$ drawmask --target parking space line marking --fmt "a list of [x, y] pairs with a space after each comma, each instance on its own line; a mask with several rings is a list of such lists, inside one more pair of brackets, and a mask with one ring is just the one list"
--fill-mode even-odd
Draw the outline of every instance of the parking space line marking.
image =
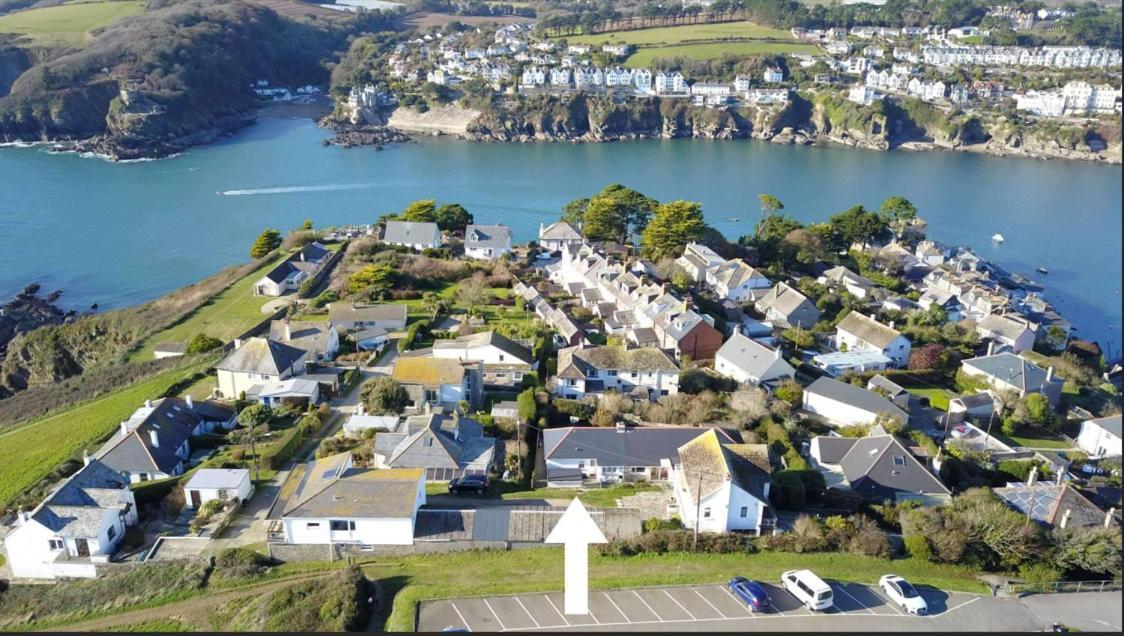
[[749, 615], [756, 617], [754, 612], [747, 607], [749, 606], [744, 606], [740, 600], [727, 588], [722, 588], [726, 593], [739, 607], [743, 607]]
[[851, 594], [847, 592], [843, 584], [837, 584], [838, 589], [849, 598], [856, 603], [862, 608], [867, 610], [871, 614], [876, 614], [873, 610], [861, 602]]
[[457, 607], [454, 602], [450, 601], [451, 606], [464, 625], [465, 629], [472, 631], [470, 626], [468, 622], [464, 617]]
[[[734, 618], [724, 619], [716, 618], [691, 620], [693, 619], [661, 619], [657, 620], [608, 623], [602, 623], [599, 625], [607, 627], [630, 625], [651, 625], [664, 623], [668, 624], [710, 622], [721, 622], [725, 621], [734, 622], [748, 619], [736, 617]], [[790, 614], [777, 614], [775, 615], [763, 615], [759, 617], [763, 620], [776, 619], [781, 619], [804, 618], [804, 615]], [[514, 628], [507, 630], [512, 632], [525, 631], [536, 631], [537, 628], [527, 627], [525, 628]], [[843, 611], [838, 614], [833, 616], [845, 617], [846, 616], [853, 617], [862, 616], [858, 614], [848, 614]], [[886, 618], [898, 618], [891, 615], [874, 614]]]
[[621, 615], [621, 616], [628, 622], [624, 624], [630, 624], [632, 621], [630, 617], [619, 607], [607, 592], [602, 593], [605, 597]]
[[663, 589], [664, 594], [678, 606], [693, 620], [697, 620], [697, 617], [693, 613], [688, 610], [676, 599], [670, 594], [666, 588]]
[[491, 606], [486, 598], [482, 599], [484, 603], [491, 613], [499, 625], [501, 631], [506, 631], [506, 628], [494, 610]]
[[548, 602], [554, 610], [562, 619], [566, 626], [570, 626], [569, 622], [566, 618], [564, 614], [560, 611], [549, 597], [550, 596], [543, 594], [544, 597]]
[[519, 598], [520, 597], [515, 597], [516, 602], [521, 608], [528, 616], [535, 625], [537, 627], [541, 627], [541, 626], [531, 613], [527, 609]]
[[972, 599], [967, 601], [966, 601], [946, 610], [945, 614], [950, 613], [955, 610], [959, 609], [965, 606], [974, 602], [978, 601], [981, 597], [976, 597]]
[[597, 618], [593, 613], [591, 609], [587, 607], [587, 615], [593, 620], [595, 624], [601, 624], [601, 621], [597, 619]]
[[653, 614], [661, 622], [665, 622], [661, 615], [657, 612], [640, 596], [636, 590], [632, 590], [633, 593], [649, 611], [651, 611]]
[[708, 600], [705, 596], [701, 594], [697, 588], [691, 588], [697, 596], [701, 599], [709, 606], [713, 609], [723, 618], [729, 618], [720, 610]]
[[[882, 598], [887, 601], [887, 606], [894, 610], [897, 614], [901, 616], [905, 616], [907, 614], [902, 613], [895, 605], [893, 601], [880, 587], [877, 594]], [[873, 594], [874, 587], [869, 588]]]

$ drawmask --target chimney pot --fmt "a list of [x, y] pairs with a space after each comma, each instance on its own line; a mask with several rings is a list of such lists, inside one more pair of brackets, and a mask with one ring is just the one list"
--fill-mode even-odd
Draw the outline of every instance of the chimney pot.
[[190, 411], [194, 409], [194, 405], [193, 398], [190, 394], [185, 397], [185, 402], [187, 407]]
[[992, 341], [989, 341], [987, 349], [987, 355], [989, 356], [994, 355], [995, 349], [995, 343], [992, 339]]
[[153, 404], [151, 399], [146, 399], [143, 405], [147, 408], [152, 408]]
[[1056, 368], [1052, 365], [1048, 367], [1046, 377], [1046, 381], [1049, 382], [1053, 380], [1054, 373]]
[[895, 327], [895, 321], [891, 320], [890, 322], [889, 320], [889, 325], [888, 325], [890, 329], [894, 329]]
[[126, 436], [128, 433], [127, 421], [122, 421], [120, 425], [120, 429], [122, 436]]
[[1059, 526], [1061, 529], [1065, 529], [1069, 521], [1071, 514], [1071, 509], [1067, 508], [1064, 513], [1061, 522]]
[[236, 337], [233, 341], [234, 350], [235, 350], [239, 349], [242, 345], [243, 344], [241, 339]]
[[1033, 486], [1037, 483], [1038, 468], [1037, 466], [1033, 466], [1029, 474], [1027, 482], [1027, 486]]
[[1110, 508], [1106, 513], [1104, 524], [1104, 526], [1106, 529], [1110, 528], [1113, 516], [1116, 510], [1115, 506]]
[[83, 464], [84, 466], [88, 466], [91, 460], [88, 450], [84, 450], [83, 455]]

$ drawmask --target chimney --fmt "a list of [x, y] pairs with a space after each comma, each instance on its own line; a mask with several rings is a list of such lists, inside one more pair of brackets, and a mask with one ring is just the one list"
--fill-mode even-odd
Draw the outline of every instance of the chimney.
[[292, 337], [291, 329], [291, 325], [288, 316], [286, 316], [283, 322], [284, 328], [285, 340], [286, 342], [291, 341], [291, 335]]
[[1065, 529], [1069, 521], [1071, 514], [1071, 509], [1067, 508], [1064, 513], [1061, 521], [1059, 525], [1059, 529]]
[[995, 349], [995, 344], [994, 340], [990, 340], [988, 344], [987, 350], [987, 354], [985, 355], [989, 356], [994, 355]]
[[83, 455], [83, 464], [84, 466], [88, 466], [91, 460], [88, 450], [84, 450]]
[[1058, 472], [1055, 483], [1059, 486], [1063, 484], [1065, 475], [1065, 470], [1063, 467], [1060, 471], [1059, 469]]
[[233, 344], [234, 350], [238, 350], [242, 345], [243, 344], [242, 339], [238, 338], [233, 339]]
[[190, 410], [194, 410], [194, 405], [193, 398], [191, 395], [187, 395], [185, 398], [186, 407]]
[[122, 421], [120, 425], [120, 429], [122, 436], [127, 436], [128, 432], [127, 421]]
[[1033, 486], [1037, 483], [1038, 469], [1037, 464], [1031, 468], [1031, 470], [1027, 482], [1027, 486]]
[[301, 262], [305, 262], [306, 258], [304, 250], [302, 249], [299, 253], [299, 258]]
[[782, 349], [779, 342], [774, 350], [774, 356], [776, 360], [781, 360], [783, 356]]
[[544, 231], [545, 227], [543, 223], [541, 221], [540, 223], [539, 232], [539, 236], [541, 237]]
[[151, 399], [146, 399], [144, 403], [145, 408], [152, 408], [153, 404]]
[[30, 514], [28, 511], [21, 508], [18, 513], [18, 517], [21, 524], [26, 522], [30, 520]]
[[1046, 383], [1052, 382], [1054, 374], [1056, 368], [1052, 365], [1048, 367], [1046, 377]]
[[1115, 507], [1111, 507], [1106, 513], [1104, 524], [1104, 527], [1107, 529], [1111, 527], [1111, 523], [1116, 509]]
[[159, 448], [159, 443], [158, 432], [154, 429], [150, 429], [149, 434], [151, 446], [155, 448]]
[[895, 327], [895, 321], [891, 320], [888, 325], [890, 329], [894, 329]]

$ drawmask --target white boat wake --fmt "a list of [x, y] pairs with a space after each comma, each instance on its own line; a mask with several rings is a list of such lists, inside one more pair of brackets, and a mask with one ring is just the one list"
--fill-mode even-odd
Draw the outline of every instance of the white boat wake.
[[250, 189], [219, 191], [218, 194], [225, 196], [244, 196], [270, 194], [281, 194], [311, 192], [340, 191], [377, 188], [379, 184], [371, 183], [361, 183], [357, 184], [333, 184], [310, 186], [296, 186]]

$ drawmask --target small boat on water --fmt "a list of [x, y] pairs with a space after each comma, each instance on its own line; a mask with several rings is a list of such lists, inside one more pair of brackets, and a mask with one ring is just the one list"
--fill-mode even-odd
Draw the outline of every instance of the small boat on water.
[[737, 217], [732, 216], [727, 219], [730, 222], [736, 222], [740, 220], [738, 217]]
[[1001, 233], [995, 233], [991, 238], [993, 242], [1000, 243], [1004, 243], [1005, 239]]
[[1040, 266], [1036, 268], [1036, 272], [1037, 271], [1043, 274], [1047, 274], [1049, 273], [1048, 269], [1044, 266]]

